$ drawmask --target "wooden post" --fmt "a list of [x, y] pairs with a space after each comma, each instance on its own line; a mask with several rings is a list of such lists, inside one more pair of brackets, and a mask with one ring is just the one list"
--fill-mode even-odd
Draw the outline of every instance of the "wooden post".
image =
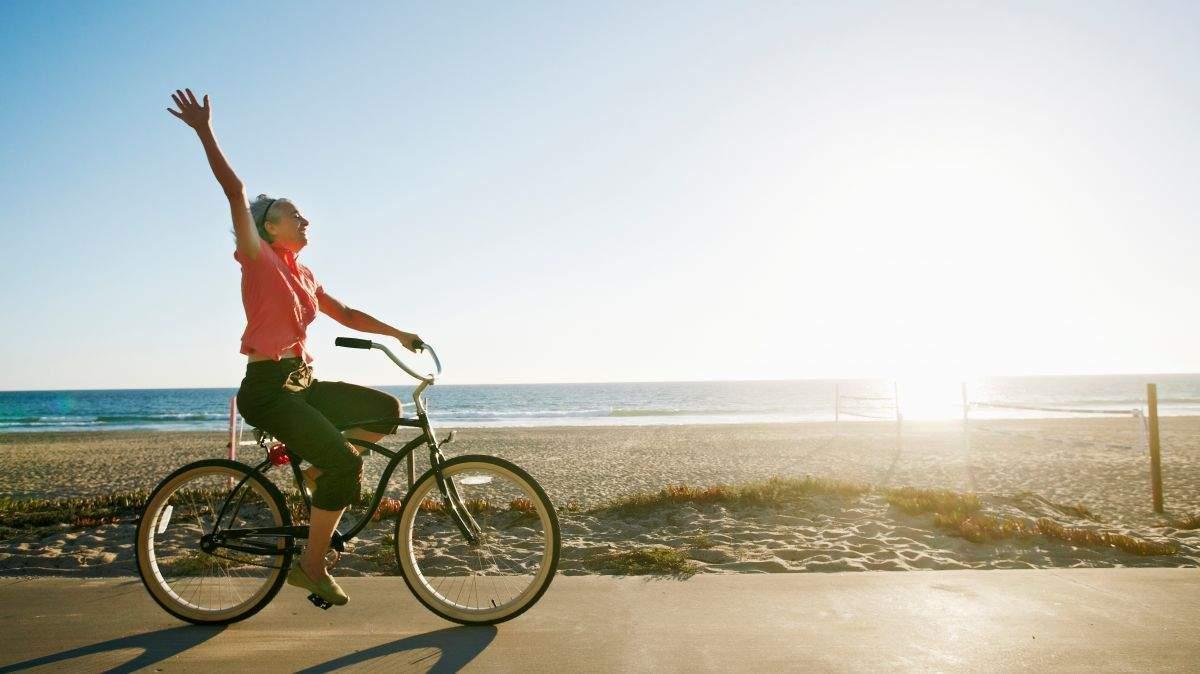
[[963, 437], [963, 445], [964, 453], [969, 453], [970, 449], [969, 408], [969, 402], [966, 382], [964, 380], [961, 384]]
[[1157, 407], [1157, 395], [1156, 384], [1150, 382], [1147, 386], [1149, 444], [1151, 463], [1151, 473], [1153, 508], [1155, 513], [1164, 513], [1161, 471], [1160, 440]]
[[835, 383], [835, 424], [839, 422], [840, 412], [840, 384]]
[[415, 473], [414, 456], [415, 450], [407, 454], [407, 472], [408, 488], [411, 492], [415, 482]]
[[898, 382], [894, 381], [893, 384], [893, 393], [895, 409], [896, 433], [897, 451], [902, 451], [902, 416], [899, 403], [898, 390]]
[[237, 427], [237, 418], [238, 414], [237, 410], [236, 395], [230, 399], [229, 435], [228, 454], [229, 460], [236, 460], [238, 440]]

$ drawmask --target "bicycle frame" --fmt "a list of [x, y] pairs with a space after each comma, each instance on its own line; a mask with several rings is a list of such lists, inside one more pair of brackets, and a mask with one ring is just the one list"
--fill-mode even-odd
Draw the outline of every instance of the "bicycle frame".
[[[429, 444], [430, 464], [438, 487], [452, 520], [470, 545], [478, 542], [481, 529], [462, 502], [455, 485], [442, 474], [442, 466], [445, 460], [440, 447], [453, 441], [453, 431], [446, 443], [439, 442], [426, 410], [423, 394], [435, 377], [421, 377], [406, 366], [385, 347], [368, 342], [371, 346], [358, 348], [379, 348], [404, 370], [421, 381], [412, 394], [417, 417], [390, 417], [360, 420], [340, 425], [338, 431], [375, 424], [391, 425], [421, 429], [422, 433], [395, 451], [365, 440], [347, 437], [347, 442], [389, 458], [364, 517], [346, 533], [334, 532], [331, 547], [339, 552], [344, 552], [344, 542], [352, 539], [364, 529], [381, 504], [393, 474], [401, 461], [409, 457], [423, 444]], [[308, 525], [217, 530], [232, 504], [231, 497], [239, 492], [249, 478], [248, 474], [233, 488], [223, 504], [212, 532], [202, 537], [201, 548], [210, 553], [219, 548], [261, 554], [278, 555], [284, 552], [276, 545], [280, 537], [293, 547], [297, 539], [308, 539]], [[299, 467], [300, 457], [288, 452], [293, 479], [307, 509], [311, 512], [312, 502]], [[264, 473], [274, 465], [268, 459], [254, 467], [255, 472]], [[269, 536], [276, 539], [275, 546], [246, 539]], [[357, 341], [339, 337], [338, 344], [343, 345]], [[234, 511], [242, 504], [240, 497]], [[261, 439], [260, 446], [266, 447]]]

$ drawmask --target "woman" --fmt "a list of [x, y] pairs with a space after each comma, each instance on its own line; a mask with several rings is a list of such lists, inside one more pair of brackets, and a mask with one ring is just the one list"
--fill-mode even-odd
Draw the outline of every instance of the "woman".
[[179, 110], [166, 109], [197, 132], [213, 172], [230, 203], [236, 239], [235, 257], [242, 269], [242, 298], [248, 322], [241, 341], [241, 353], [248, 355], [246, 375], [237, 394], [238, 408], [247, 422], [274, 435], [292, 451], [314, 466], [305, 475], [315, 480], [308, 543], [298, 563], [288, 572], [287, 583], [303, 588], [338, 606], [347, 603], [348, 597], [328, 573], [324, 561], [334, 531], [346, 506], [358, 498], [363, 460], [346, 437], [374, 441], [397, 430], [395, 426], [364, 425], [341, 434], [335, 425], [355, 420], [402, 416], [400, 401], [384, 392], [340, 382], [320, 382], [312, 377], [311, 356], [305, 348], [306, 328], [319, 310], [350, 329], [394, 337], [411, 352], [421, 343], [418, 336], [392, 327], [331, 297], [296, 258], [307, 242], [308, 221], [290, 200], [259, 195], [253, 204], [248, 203], [244, 187], [224, 158], [213, 135], [208, 95], [204, 96], [202, 106], [189, 89], [171, 95]]

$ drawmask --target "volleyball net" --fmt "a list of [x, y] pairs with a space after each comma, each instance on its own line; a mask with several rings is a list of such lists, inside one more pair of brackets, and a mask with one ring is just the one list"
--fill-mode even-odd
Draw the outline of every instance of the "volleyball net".
[[1112, 405], [1095, 404], [1084, 407], [1009, 400], [1001, 401], [970, 401], [965, 382], [962, 389], [963, 436], [965, 448], [969, 450], [973, 432], [1014, 437], [1022, 437], [1044, 443], [1072, 446], [1078, 445], [1078, 438], [1060, 437], [1044, 430], [1030, 432], [996, 418], [971, 419], [971, 411], [1012, 411], [1027, 419], [1030, 413], [1052, 414], [1054, 419], [1108, 418], [1113, 419], [1128, 418], [1132, 423], [1130, 443], [1103, 441], [1094, 443], [1107, 449], [1122, 451], [1134, 451], [1149, 459], [1153, 512], [1160, 513], [1164, 512], [1159, 437], [1157, 385], [1152, 383], [1146, 384], [1146, 397], [1136, 401], [1137, 407], [1118, 407], [1120, 403], [1131, 401], [1125, 398]]
[[[1149, 437], [1150, 431], [1146, 413], [1142, 408], [1082, 408], [1007, 402], [969, 402], [964, 411], [964, 433], [981, 433], [1009, 437], [1021, 437], [1053, 444], [1070, 444], [1078, 441], [1057, 437], [1051, 432], [1042, 431], [1036, 432], [1022, 431], [1003, 423], [1015, 418], [982, 418], [969, 416], [972, 410], [1010, 410], [1020, 412], [1042, 412], [1057, 415], [1053, 419], [1063, 420], [1092, 418], [1129, 419], [1132, 423], [1132, 443], [1106, 442], [1098, 443], [1109, 449], [1137, 450], [1145, 454], [1149, 452]], [[1019, 417], [1026, 420], [1030, 417]]]
[[842, 384], [836, 384], [834, 394], [834, 408], [835, 422], [841, 422], [844, 416], [849, 420], [854, 419], [880, 421], [889, 421], [900, 422], [902, 418], [899, 405], [898, 392], [898, 386], [893, 384], [891, 395], [883, 394], [871, 391], [844, 391]]
[[[1037, 400], [999, 399], [970, 401], [966, 383], [961, 383], [961, 403], [947, 402], [944, 415], [936, 411], [933, 418], [950, 421], [952, 407], [961, 413], [964, 451], [970, 451], [973, 433], [1077, 448], [1081, 440], [1077, 434], [1061, 433], [1052, 425], [1013, 423], [1019, 421], [1079, 419], [1093, 418], [1130, 419], [1128, 433], [1115, 427], [1114, 440], [1129, 438], [1129, 442], [1099, 440], [1086, 443], [1117, 451], [1135, 451], [1149, 459], [1154, 512], [1163, 513], [1161, 462], [1159, 442], [1157, 385], [1146, 384], [1146, 396], [1142, 398], [1126, 396], [1116, 400], [1067, 400], [1062, 404]], [[894, 422], [897, 448], [902, 447], [905, 419], [901, 405], [899, 384], [893, 382], [888, 392], [881, 384], [869, 385], [836, 384], [834, 391], [834, 424], [845, 421]], [[1188, 402], [1188, 399], [1173, 400], [1167, 399], [1167, 403]]]

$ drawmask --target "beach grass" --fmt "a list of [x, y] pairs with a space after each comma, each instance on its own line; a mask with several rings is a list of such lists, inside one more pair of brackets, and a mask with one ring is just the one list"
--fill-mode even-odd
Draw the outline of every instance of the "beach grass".
[[1179, 518], [1173, 518], [1168, 521], [1168, 526], [1180, 530], [1193, 530], [1200, 529], [1200, 514], [1196, 514]]
[[80, 528], [100, 526], [134, 519], [144, 506], [149, 496], [149, 491], [137, 490], [90, 497], [66, 497], [62, 498], [17, 500], [10, 497], [0, 497], [0, 537], [5, 538], [33, 533], [41, 533], [49, 529], [64, 525]]
[[885, 500], [892, 506], [910, 515], [933, 513], [947, 518], [964, 519], [967, 515], [979, 511], [982, 505], [977, 495], [969, 493], [962, 493], [941, 489], [921, 489], [909, 487], [887, 489], [884, 493]]
[[[1099, 531], [1094, 529], [1068, 526], [1045, 517], [1032, 521], [1015, 517], [980, 513], [982, 505], [976, 495], [943, 490], [929, 490], [909, 488], [889, 489], [884, 495], [890, 504], [909, 514], [932, 514], [935, 526], [952, 535], [977, 543], [983, 543], [1009, 539], [1028, 539], [1040, 534], [1045, 537], [1065, 541], [1082, 547], [1103, 548], [1114, 548], [1140, 556], [1156, 556], [1173, 555], [1178, 552], [1178, 544], [1152, 541], [1120, 533]], [[1084, 506], [1068, 506], [1046, 502], [1057, 510], [1072, 517], [1097, 521], [1096, 517]], [[1016, 497], [1037, 496], [1024, 491]]]
[[1011, 499], [1019, 504], [1026, 504], [1031, 501], [1054, 510], [1059, 514], [1070, 518], [1088, 520], [1098, 523], [1104, 521], [1090, 509], [1082, 504], [1066, 504], [1050, 501], [1031, 491], [1021, 491], [1014, 494]]
[[808, 497], [820, 495], [830, 495], [848, 497], [861, 495], [870, 491], [870, 487], [862, 484], [814, 477], [796, 478], [773, 478], [736, 485], [718, 485], [706, 487], [698, 487], [686, 485], [670, 485], [657, 492], [634, 494], [605, 503], [589, 510], [589, 514], [598, 514], [606, 512], [619, 512], [623, 514], [633, 514], [655, 509], [664, 506], [691, 503], [707, 504], [714, 503], [745, 505], [783, 505]]
[[527, 515], [535, 515], [537, 512], [536, 508], [532, 501], [526, 498], [518, 498], [510, 501], [508, 505], [509, 510], [521, 513]]
[[1081, 504], [1069, 505], [1050, 502], [1048, 504], [1063, 514], [1080, 519], [1084, 519], [1099, 522], [1102, 520], [1089, 509]]
[[1016, 518], [975, 513], [968, 514], [960, 511], [955, 511], [948, 514], [934, 512], [934, 525], [954, 535], [976, 543], [981, 543], [1016, 538], [1029, 538], [1039, 533], [1038, 528], [1028, 521]]
[[699, 567], [688, 560], [679, 550], [657, 546], [648, 546], [625, 550], [620, 550], [598, 555], [585, 561], [584, 566], [591, 570], [606, 574], [625, 575], [663, 575], [681, 578], [688, 578], [697, 573]]
[[373, 548], [369, 556], [370, 561], [376, 570], [390, 574], [396, 573], [397, 569], [397, 560], [395, 550], [395, 539], [394, 534], [390, 532], [386, 532], [381, 536], [377, 546]]
[[1112, 547], [1138, 556], [1160, 556], [1173, 555], [1178, 552], [1178, 544], [1152, 541], [1118, 533], [1066, 526], [1046, 518], [1038, 518], [1037, 523], [1039, 531], [1047, 537], [1058, 539], [1077, 545], [1092, 547]]

